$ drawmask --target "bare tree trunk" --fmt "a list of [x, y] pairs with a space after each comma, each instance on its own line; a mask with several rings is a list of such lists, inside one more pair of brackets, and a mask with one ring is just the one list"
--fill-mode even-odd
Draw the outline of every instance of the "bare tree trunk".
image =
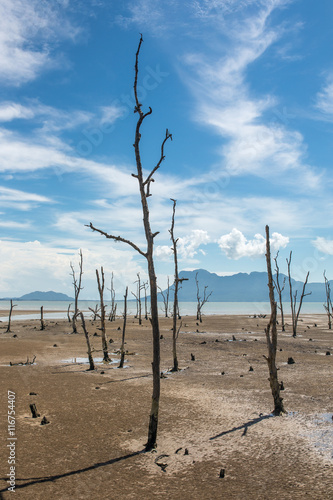
[[[177, 339], [179, 334], [180, 328], [177, 331], [177, 318], [179, 315], [179, 311], [178, 296], [179, 284], [183, 281], [188, 279], [186, 278], [179, 278], [178, 269], [178, 264], [177, 245], [178, 239], [175, 239], [174, 234], [175, 213], [176, 205], [176, 200], [172, 199], [170, 200], [173, 201], [173, 211], [170, 231], [171, 240], [173, 245], [172, 248], [174, 256], [174, 291], [173, 314], [173, 329], [172, 327], [173, 335], [173, 367], [171, 371], [178, 371], [179, 367], [178, 365], [177, 350]], [[169, 290], [169, 279], [168, 281], [168, 292]]]
[[292, 251], [290, 253], [289, 261], [287, 258], [288, 272], [289, 285], [290, 293], [291, 310], [292, 318], [292, 323], [293, 337], [296, 337], [297, 333], [297, 326], [302, 305], [304, 297], [309, 295], [313, 292], [305, 293], [305, 289], [308, 281], [309, 273], [307, 273], [306, 278], [304, 282], [298, 309], [296, 313], [297, 295], [297, 289], [294, 295], [293, 294], [291, 278], [291, 265]]
[[142, 287], [141, 284], [140, 273], [137, 273], [138, 280], [134, 283], [137, 283], [137, 295], [133, 294], [136, 297], [137, 301], [137, 316], [139, 320], [139, 325], [143, 324], [142, 323], [142, 314], [141, 295], [141, 291]]
[[148, 282], [144, 283], [144, 296], [145, 312], [145, 320], [148, 320], [148, 316], [147, 301], [147, 289], [148, 283], [146, 283]]
[[277, 305], [274, 296], [274, 289], [271, 266], [270, 242], [269, 237], [269, 228], [266, 224], [266, 257], [268, 277], [269, 297], [270, 298], [271, 312], [270, 321], [265, 330], [268, 352], [268, 357], [265, 356], [269, 370], [269, 378], [271, 390], [274, 402], [274, 415], [281, 415], [281, 413], [285, 412], [283, 404], [283, 399], [280, 395], [280, 385], [278, 381], [276, 362], [277, 340], [277, 327], [276, 322]]
[[111, 310], [109, 316], [109, 321], [115, 321], [117, 305], [115, 301], [115, 292], [113, 284], [113, 280], [114, 278], [113, 273], [112, 271], [111, 280], [111, 287], [109, 290], [111, 294]]
[[106, 335], [105, 315], [104, 294], [104, 289], [105, 283], [103, 267], [101, 267], [101, 278], [97, 269], [96, 270], [96, 274], [98, 287], [100, 298], [100, 313], [101, 327], [102, 339], [103, 361], [105, 364], [111, 362], [108, 352], [107, 340]]
[[82, 326], [84, 332], [87, 345], [87, 351], [89, 362], [90, 367], [89, 370], [95, 370], [94, 362], [92, 354], [92, 350], [91, 347], [88, 333], [86, 327], [84, 316], [82, 312], [78, 313], [80, 314]]
[[11, 331], [11, 318], [14, 307], [18, 306], [17, 305], [13, 305], [13, 301], [11, 299], [10, 301], [10, 309], [9, 314], [8, 325], [5, 333], [10, 333]]
[[171, 135], [166, 129], [166, 134], [161, 146], [161, 153], [159, 161], [146, 178], [144, 180], [140, 154], [141, 126], [145, 118], [152, 113], [152, 109], [145, 113], [142, 110], [142, 105], [139, 101], [137, 92], [138, 70], [138, 62], [140, 50], [143, 40], [141, 35], [136, 54], [134, 88], [135, 101], [136, 105], [134, 111], [139, 114], [136, 127], [134, 144], [137, 172], [136, 174], [132, 174], [138, 181], [140, 193], [143, 217], [143, 223], [147, 245], [146, 252], [142, 251], [136, 244], [129, 240], [122, 237], [109, 234], [95, 227], [90, 222], [89, 226], [92, 230], [96, 231], [108, 238], [126, 243], [136, 250], [138, 253], [147, 259], [149, 282], [150, 286], [151, 308], [151, 319], [153, 343], [153, 360], [152, 364], [153, 380], [153, 390], [148, 432], [148, 439], [146, 445], [146, 451], [153, 449], [156, 445], [158, 422], [160, 391], [160, 336], [158, 314], [156, 274], [154, 266], [153, 251], [154, 239], [159, 232], [152, 233], [151, 229], [148, 203], [148, 199], [151, 195], [150, 190], [150, 185], [154, 181], [153, 176], [160, 166], [164, 158], [164, 146], [168, 139], [172, 139]]
[[162, 297], [164, 306], [164, 312], [166, 319], [168, 316], [169, 298], [170, 289], [169, 282], [169, 275], [167, 278], [167, 287], [166, 294], [164, 294], [164, 293], [160, 287], [158, 285], [158, 288]]
[[70, 312], [71, 302], [68, 306], [67, 313], [68, 322], [71, 323], [72, 321], [72, 319], [70, 317]]
[[77, 329], [76, 320], [79, 312], [78, 305], [79, 294], [80, 292], [83, 288], [81, 285], [82, 281], [83, 269], [83, 260], [82, 249], [80, 249], [79, 256], [80, 256], [79, 267], [79, 276], [77, 279], [74, 267], [72, 263], [70, 263], [71, 270], [71, 274], [73, 278], [74, 294], [75, 299], [74, 306], [74, 312], [72, 320], [72, 323], [73, 333], [77, 333]]
[[45, 324], [43, 316], [43, 306], [41, 306], [41, 317], [40, 322], [41, 320], [41, 326], [40, 330], [45, 330]]
[[279, 252], [278, 251], [276, 257], [274, 257], [275, 265], [276, 276], [275, 285], [279, 298], [279, 307], [281, 315], [281, 326], [282, 332], [285, 332], [285, 328], [284, 315], [282, 297], [282, 293], [285, 287], [285, 282], [286, 278], [284, 276], [283, 284], [282, 288], [280, 285], [279, 278], [279, 267], [277, 261], [278, 256]]
[[328, 318], [328, 329], [331, 330], [332, 328], [332, 324], [333, 308], [331, 298], [331, 293], [330, 284], [326, 277], [326, 272], [325, 270], [323, 274], [325, 282], [326, 302], [326, 306], [324, 303], [324, 307], [326, 311]]
[[124, 297], [124, 302], [123, 327], [122, 334], [121, 353], [121, 357], [120, 361], [119, 368], [123, 368], [124, 363], [125, 351], [124, 347], [125, 343], [126, 319], [127, 321], [127, 303], [128, 287], [126, 287], [126, 291]]

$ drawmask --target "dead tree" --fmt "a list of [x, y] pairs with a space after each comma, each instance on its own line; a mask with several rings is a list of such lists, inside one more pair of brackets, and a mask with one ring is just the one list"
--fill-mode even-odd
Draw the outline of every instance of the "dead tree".
[[154, 180], [153, 176], [160, 167], [162, 162], [165, 158], [164, 151], [165, 144], [172, 136], [167, 129], [161, 145], [161, 152], [159, 161], [146, 178], [144, 175], [142, 167], [140, 149], [141, 131], [141, 127], [144, 121], [152, 112], [151, 107], [145, 114], [142, 110], [142, 105], [139, 101], [137, 91], [139, 54], [143, 40], [141, 35], [136, 54], [134, 87], [135, 105], [134, 112], [138, 114], [138, 118], [136, 126], [134, 145], [137, 171], [137, 173], [131, 175], [138, 180], [143, 217], [143, 223], [147, 246], [145, 251], [140, 248], [133, 242], [120, 236], [109, 234], [97, 228], [90, 222], [89, 226], [92, 230], [98, 232], [111, 240], [124, 242], [133, 248], [143, 257], [147, 260], [150, 289], [151, 313], [151, 319], [153, 343], [153, 360], [152, 364], [153, 382], [152, 404], [150, 414], [148, 435], [148, 439], [146, 445], [146, 451], [153, 449], [156, 445], [158, 422], [160, 391], [160, 335], [158, 313], [157, 290], [156, 276], [153, 255], [154, 239], [159, 232], [152, 233], [150, 219], [148, 199], [151, 195], [150, 189], [151, 184]]
[[145, 313], [145, 320], [148, 320], [148, 316], [147, 299], [147, 294], [148, 282], [146, 282], [143, 284], [144, 296]]
[[41, 324], [40, 330], [45, 330], [45, 325], [43, 313], [44, 312], [43, 310], [43, 306], [41, 306], [41, 316], [40, 320]]
[[292, 323], [293, 337], [295, 338], [297, 334], [297, 326], [302, 305], [304, 297], [309, 295], [313, 292], [305, 293], [305, 289], [307, 284], [309, 275], [309, 270], [306, 276], [305, 282], [304, 282], [297, 312], [296, 313], [297, 297], [297, 289], [293, 295], [291, 272], [291, 266], [292, 250], [290, 253], [289, 259], [286, 259], [288, 267], [288, 274], [290, 294], [291, 311], [292, 319]]
[[169, 275], [167, 278], [167, 288], [165, 294], [164, 293], [160, 287], [158, 285], [158, 288], [162, 297], [164, 306], [164, 312], [166, 319], [168, 316], [169, 300], [170, 288], [169, 279]]
[[269, 236], [269, 228], [266, 224], [266, 258], [268, 278], [269, 297], [270, 301], [271, 311], [270, 320], [265, 330], [268, 352], [268, 357], [264, 356], [267, 362], [269, 371], [269, 378], [271, 390], [274, 402], [274, 415], [280, 415], [285, 412], [283, 404], [283, 399], [280, 395], [280, 385], [278, 381], [276, 362], [277, 342], [277, 304], [275, 301], [274, 292], [274, 288], [271, 265], [270, 243]]
[[196, 285], [197, 291], [197, 315], [196, 319], [202, 322], [202, 308], [204, 305], [208, 300], [212, 293], [212, 290], [207, 296], [206, 294], [208, 286], [206, 285], [204, 288], [204, 294], [202, 299], [200, 295], [198, 276], [198, 271], [195, 276]]
[[72, 321], [71, 317], [70, 316], [70, 308], [72, 304], [71, 303], [68, 305], [67, 314], [68, 322], [71, 323]]
[[107, 290], [109, 290], [111, 294], [111, 308], [109, 316], [109, 321], [115, 321], [116, 316], [116, 312], [117, 306], [115, 299], [115, 292], [113, 282], [114, 276], [112, 271], [111, 280], [111, 288]]
[[122, 340], [120, 351], [121, 352], [121, 356], [119, 366], [119, 368], [123, 368], [124, 363], [125, 351], [124, 347], [125, 343], [126, 319], [127, 321], [127, 303], [128, 287], [126, 287], [126, 291], [124, 297], [124, 306], [123, 321]]
[[94, 309], [90, 307], [88, 308], [93, 314], [93, 321], [96, 321], [99, 316], [100, 318], [100, 305], [98, 304], [97, 303]]
[[284, 313], [283, 308], [282, 293], [285, 287], [286, 277], [284, 276], [282, 287], [281, 287], [279, 279], [280, 274], [279, 271], [279, 267], [277, 261], [278, 256], [279, 252], [278, 251], [275, 257], [274, 256], [275, 266], [276, 278], [274, 282], [275, 287], [278, 293], [279, 299], [279, 304], [278, 308], [280, 309], [281, 317], [281, 326], [282, 332], [285, 332]]
[[108, 364], [111, 360], [108, 353], [108, 349], [106, 335], [106, 329], [105, 320], [106, 314], [105, 309], [106, 307], [104, 303], [104, 291], [105, 281], [103, 267], [101, 267], [101, 276], [96, 268], [96, 274], [99, 294], [100, 296], [100, 315], [99, 315], [101, 322], [102, 345], [103, 355], [103, 362]]
[[11, 298], [10, 303], [10, 309], [9, 314], [8, 325], [5, 333], [10, 333], [11, 331], [11, 320], [12, 314], [14, 307], [16, 307], [18, 306], [13, 304], [13, 300]]
[[79, 276], [77, 277], [74, 267], [72, 263], [70, 263], [71, 271], [71, 275], [73, 279], [74, 293], [74, 313], [72, 319], [72, 325], [73, 333], [77, 333], [77, 329], [76, 320], [79, 312], [78, 305], [79, 294], [82, 289], [83, 289], [82, 285], [83, 265], [83, 260], [82, 249], [80, 249], [79, 256], [80, 256], [79, 267]]
[[79, 313], [81, 318], [82, 328], [83, 329], [87, 345], [87, 352], [88, 356], [89, 364], [90, 365], [89, 370], [95, 370], [94, 359], [93, 361], [92, 351], [90, 343], [88, 331], [87, 332], [84, 316], [82, 312], [81, 312]]
[[133, 296], [136, 298], [137, 312], [136, 316], [139, 320], [139, 325], [143, 324], [142, 323], [142, 312], [141, 295], [141, 291], [143, 287], [143, 285], [141, 285], [140, 273], [137, 273], [138, 280], [137, 280], [133, 283], [137, 283], [137, 294], [134, 294], [132, 291]]
[[[169, 230], [172, 243], [172, 249], [174, 257], [174, 290], [173, 313], [173, 325], [172, 329], [173, 335], [173, 366], [172, 371], [178, 371], [177, 344], [177, 340], [179, 333], [181, 325], [177, 331], [177, 318], [179, 315], [178, 293], [179, 289], [179, 284], [183, 281], [188, 279], [186, 278], [179, 278], [178, 271], [178, 267], [177, 244], [179, 238], [175, 239], [174, 234], [175, 214], [176, 204], [176, 200], [172, 199], [171, 200], [173, 203], [173, 210], [171, 226], [170, 230]], [[168, 282], [168, 291], [169, 289], [169, 280]]]
[[326, 300], [326, 304], [324, 304], [324, 307], [326, 311], [328, 318], [328, 327], [331, 331], [332, 327], [333, 307], [332, 308], [331, 293], [330, 284], [326, 277], [326, 271], [324, 271], [323, 276], [324, 276], [325, 284]]

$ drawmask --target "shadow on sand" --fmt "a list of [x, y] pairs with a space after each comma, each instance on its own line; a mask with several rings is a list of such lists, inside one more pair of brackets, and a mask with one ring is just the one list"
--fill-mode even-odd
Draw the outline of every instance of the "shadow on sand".
[[210, 438], [208, 439], [213, 440], [214, 440], [223, 436], [239, 430], [243, 430], [243, 434], [241, 435], [246, 435], [248, 428], [249, 427], [253, 425], [257, 424], [263, 420], [273, 417], [275, 416], [272, 413], [267, 415], [262, 415], [247, 422], [242, 425], [238, 426], [226, 431], [221, 432], [221, 433]]
[[[36, 478], [32, 478], [22, 479], [16, 478], [16, 481], [28, 481], [22, 484], [16, 484], [15, 489], [16, 490], [22, 489], [33, 485], [51, 482], [64, 478], [96, 469], [102, 467], [108, 466], [121, 461], [126, 460], [139, 455], [145, 453], [145, 449], [139, 451], [116, 458], [103, 462], [96, 463], [90, 466], [77, 470], [71, 471], [61, 474], [51, 476]], [[8, 488], [3, 488], [5, 489], [0, 490], [0, 498], [4, 498], [3, 497], [2, 493], [8, 491]], [[2, 480], [7, 481], [8, 478], [1, 478]]]

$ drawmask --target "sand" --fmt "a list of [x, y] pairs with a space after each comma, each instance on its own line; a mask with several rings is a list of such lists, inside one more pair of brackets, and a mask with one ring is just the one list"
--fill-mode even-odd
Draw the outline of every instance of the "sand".
[[[161, 318], [161, 398], [157, 450], [144, 454], [152, 390], [151, 363], [152, 359], [151, 328], [147, 320], [140, 327], [134, 318], [128, 319], [126, 368], [118, 369], [122, 319], [107, 323], [107, 333], [113, 364], [98, 363], [95, 372], [87, 371], [84, 334], [71, 334], [70, 324], [64, 320], [46, 321], [46, 330], [42, 331], [38, 320], [12, 321], [12, 333], [5, 333], [6, 322], [0, 323], [1, 415], [6, 415], [1, 420], [1, 498], [30, 499], [183, 499], [333, 499], [332, 453], [333, 449], [332, 395], [333, 331], [329, 331], [325, 315], [302, 315], [297, 339], [291, 337], [290, 328], [279, 334], [277, 364], [285, 389], [282, 393], [287, 414], [281, 417], [272, 417], [273, 401], [269, 386], [264, 329], [268, 319], [243, 316], [205, 316], [199, 325], [194, 317], [183, 317], [178, 344], [178, 354], [181, 371], [172, 374], [168, 371], [172, 366], [172, 318]], [[99, 323], [88, 320], [95, 358], [101, 358], [101, 341]], [[15, 401], [15, 441], [9, 436], [7, 419], [8, 390]], [[9, 457], [15, 454], [15, 496], [8, 489]], [[29, 406], [36, 404], [40, 417], [33, 419]], [[32, 360], [35, 354], [36, 358], [34, 365], [8, 365]], [[44, 415], [50, 423], [41, 426]], [[291, 356], [295, 364], [287, 364]]]

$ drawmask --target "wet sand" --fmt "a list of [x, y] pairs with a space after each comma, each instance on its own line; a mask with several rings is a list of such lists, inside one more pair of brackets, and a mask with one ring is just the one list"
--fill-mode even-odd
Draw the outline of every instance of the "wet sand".
[[[282, 393], [287, 414], [282, 417], [272, 417], [273, 402], [268, 380], [268, 370], [264, 356], [267, 352], [264, 330], [269, 319], [244, 316], [206, 316], [200, 324], [192, 317], [183, 317], [178, 342], [178, 354], [181, 371], [172, 374], [168, 371], [172, 366], [172, 318], [161, 318], [161, 395], [157, 452], [144, 453], [152, 391], [151, 363], [152, 359], [151, 328], [148, 320], [139, 325], [137, 319], [129, 318], [126, 336], [126, 369], [118, 369], [122, 319], [106, 323], [112, 364], [96, 363], [96, 371], [87, 371], [86, 346], [83, 333], [71, 334], [71, 326], [66, 320], [46, 320], [46, 330], [40, 332], [40, 321], [34, 320], [12, 322], [12, 333], [4, 333], [7, 325], [4, 319], [0, 325], [1, 414], [7, 414], [7, 390], [15, 394], [15, 455], [15, 498], [20, 499], [168, 499], [329, 499], [333, 497], [332, 449], [333, 445], [332, 398], [333, 331], [328, 331], [326, 315], [302, 315], [296, 339], [292, 338], [289, 325], [285, 333], [279, 333], [277, 361], [279, 376], [285, 389]], [[2, 446], [0, 450], [2, 499], [14, 498], [8, 490], [8, 421], [1, 419]], [[99, 323], [88, 320], [95, 358], [101, 358], [101, 341]], [[41, 417], [33, 419], [29, 407], [34, 402]], [[35, 354], [36, 358], [34, 365], [8, 365], [32, 360]], [[50, 423], [41, 426], [44, 415]], [[287, 364], [291, 356], [296, 363]]]

